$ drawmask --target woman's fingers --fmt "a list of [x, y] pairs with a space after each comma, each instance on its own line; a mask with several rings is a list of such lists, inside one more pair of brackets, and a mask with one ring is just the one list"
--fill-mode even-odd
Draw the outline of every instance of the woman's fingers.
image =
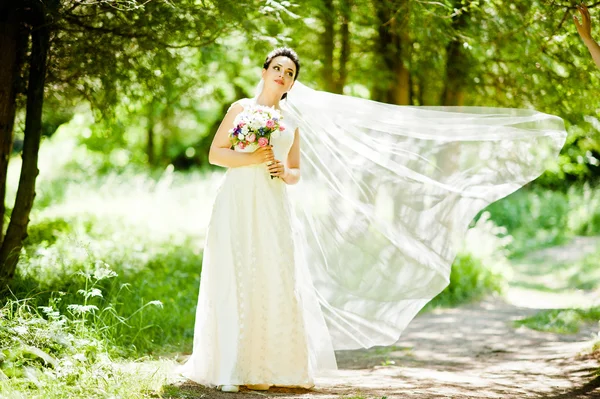
[[269, 165], [268, 166], [268, 170], [271, 175], [275, 176], [279, 176], [283, 175], [285, 168], [281, 161], [277, 160], [275, 160], [273, 164]]
[[274, 155], [272, 150], [272, 146], [268, 146], [266, 147], [261, 147], [256, 151], [260, 151], [263, 159], [263, 162], [269, 162], [274, 160]]
[[269, 173], [274, 173], [278, 170], [279, 166], [281, 163], [277, 160], [275, 160], [275, 161], [269, 164], [268, 165], [268, 169]]
[[576, 15], [573, 15], [574, 22], [576, 26], [578, 32], [584, 39], [590, 36], [591, 30], [591, 21], [590, 17], [589, 12], [586, 6], [582, 4], [576, 6], [581, 16], [581, 22]]
[[576, 15], [573, 15], [573, 18], [574, 22], [576, 25], [577, 30], [578, 30], [579, 32], [582, 27]]
[[589, 23], [590, 21], [590, 16], [589, 11], [585, 4], [582, 4], [577, 6], [583, 18], [583, 22], [585, 23]]

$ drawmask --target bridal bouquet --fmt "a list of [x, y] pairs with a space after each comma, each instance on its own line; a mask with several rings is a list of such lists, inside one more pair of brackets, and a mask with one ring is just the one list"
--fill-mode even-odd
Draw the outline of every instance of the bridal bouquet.
[[282, 119], [281, 114], [274, 108], [258, 105], [245, 108], [241, 113], [237, 115], [234, 121], [234, 126], [229, 132], [229, 137], [233, 147], [246, 152], [252, 152], [258, 148], [267, 146], [270, 142], [271, 137], [276, 138], [280, 131], [284, 131], [285, 127], [279, 124]]
[[285, 127], [279, 123], [283, 118], [279, 111], [271, 107], [258, 105], [254, 105], [244, 109], [241, 113], [236, 116], [233, 127], [229, 132], [229, 137], [232, 145], [236, 150], [244, 152], [253, 152], [259, 147], [264, 147], [270, 144], [272, 138], [277, 138], [281, 131], [285, 130]]

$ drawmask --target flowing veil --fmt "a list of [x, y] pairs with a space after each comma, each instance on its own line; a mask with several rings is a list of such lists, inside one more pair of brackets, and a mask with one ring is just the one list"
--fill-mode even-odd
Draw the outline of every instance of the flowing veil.
[[[540, 175], [557, 156], [567, 137], [561, 118], [532, 110], [476, 107], [419, 107], [391, 105], [354, 97], [314, 90], [296, 81], [286, 100], [281, 102], [287, 117], [295, 118], [299, 127], [301, 144], [301, 181], [289, 189], [295, 211], [296, 248], [303, 258], [302, 270], [305, 288], [315, 292], [335, 349], [351, 349], [393, 344], [421, 308], [448, 285], [452, 263], [472, 218], [487, 205], [511, 193]], [[257, 93], [263, 88], [260, 82]]]

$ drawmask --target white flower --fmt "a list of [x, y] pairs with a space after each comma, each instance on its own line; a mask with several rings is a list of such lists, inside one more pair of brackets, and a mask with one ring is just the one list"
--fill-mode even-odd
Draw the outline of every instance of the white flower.
[[95, 297], [97, 296], [102, 297], [102, 294], [100, 290], [96, 288], [93, 288], [87, 291], [81, 289], [77, 292], [82, 295], [87, 299], [88, 299], [91, 297]]
[[94, 311], [94, 310], [98, 310], [98, 307], [94, 305], [81, 305], [73, 304], [67, 306], [67, 309], [72, 311], [73, 313], [82, 314]]
[[253, 129], [253, 130], [257, 130], [258, 129], [264, 125], [259, 119], [254, 119], [249, 122], [249, 127]]
[[242, 141], [243, 140], [245, 139], [245, 135], [243, 133], [239, 133], [241, 134], [238, 134], [238, 139]]
[[97, 280], [103, 280], [101, 279], [116, 277], [117, 273], [112, 270], [111, 269], [109, 265], [101, 261], [100, 261], [96, 263], [96, 268], [94, 272], [94, 278]]

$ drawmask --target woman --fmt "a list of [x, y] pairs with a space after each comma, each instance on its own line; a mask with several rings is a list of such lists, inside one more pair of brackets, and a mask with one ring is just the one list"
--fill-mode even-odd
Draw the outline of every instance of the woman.
[[[310, 343], [306, 331], [307, 316], [303, 312], [312, 311], [311, 319], [317, 317], [319, 310], [314, 299], [312, 309], [299, 292], [297, 284], [291, 215], [285, 186], [298, 183], [300, 176], [300, 133], [294, 121], [280, 106], [280, 101], [292, 87], [301, 68], [296, 53], [289, 49], [278, 49], [267, 56], [262, 73], [264, 88], [257, 98], [240, 100], [231, 106], [216, 133], [210, 149], [209, 161], [213, 164], [229, 168], [217, 195], [206, 238], [194, 340], [194, 351], [182, 374], [195, 381], [208, 386], [220, 386], [223, 391], [236, 392], [241, 384], [256, 390], [267, 390], [270, 385], [312, 387], [314, 370], [318, 365], [316, 356], [322, 356], [321, 365], [336, 368], [331, 344], [326, 350], [328, 336], [323, 333], [320, 350]], [[277, 138], [272, 138], [270, 146], [262, 147], [251, 153], [232, 150], [228, 134], [237, 115], [253, 104], [269, 106], [281, 111], [285, 128]], [[325, 331], [325, 324], [321, 317], [321, 331]]]
[[577, 4], [577, 8], [582, 17], [582, 21], [580, 23], [576, 15], [572, 15], [578, 32], [588, 49], [596, 65], [600, 68], [600, 45], [592, 38], [591, 29], [591, 20], [588, 8], [584, 4], [578, 5]]
[[[223, 391], [236, 392], [241, 384], [260, 391], [275, 386], [313, 387], [316, 374], [336, 367], [333, 349], [351, 349], [393, 344], [420, 309], [448, 285], [452, 261], [472, 218], [486, 205], [509, 194], [541, 174], [547, 161], [556, 157], [566, 138], [562, 119], [530, 110], [466, 107], [403, 107], [313, 90], [296, 81], [301, 68], [295, 51], [285, 48], [273, 50], [266, 59], [256, 97], [233, 103], [217, 132], [210, 150], [210, 162], [228, 168], [216, 197], [206, 237], [195, 329], [193, 354], [180, 371], [185, 377], [208, 386], [220, 386]], [[231, 149], [228, 134], [237, 114], [255, 103], [280, 109], [286, 130], [268, 146], [249, 154]]]

